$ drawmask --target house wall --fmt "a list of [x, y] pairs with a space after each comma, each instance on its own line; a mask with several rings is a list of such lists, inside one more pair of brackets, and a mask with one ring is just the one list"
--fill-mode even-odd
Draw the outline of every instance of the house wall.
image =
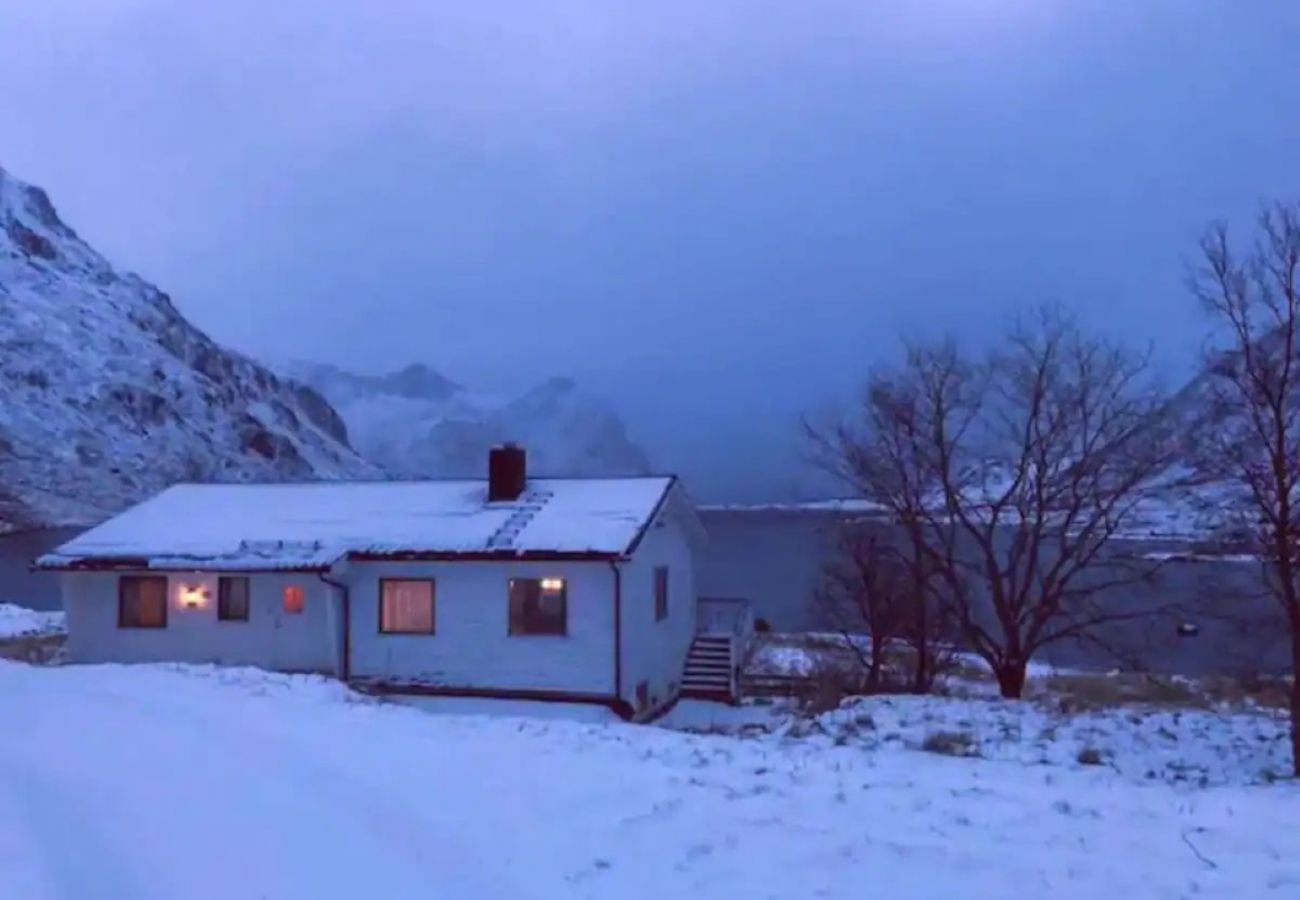
[[[637, 683], [647, 682], [649, 702], [643, 712], [652, 711], [672, 701], [677, 696], [687, 654], [695, 633], [696, 599], [694, 552], [686, 535], [674, 517], [662, 516], [647, 532], [631, 559], [622, 565], [623, 694], [635, 707]], [[656, 622], [654, 615], [654, 569], [666, 565], [669, 571], [668, 617]]]
[[[524, 692], [607, 698], [615, 697], [615, 574], [606, 561], [545, 562], [435, 561], [427, 562], [350, 562], [326, 576], [347, 587], [349, 677], [364, 682], [505, 693]], [[250, 573], [250, 618], [246, 623], [217, 620], [217, 573], [169, 573], [167, 625], [163, 630], [118, 628], [118, 575], [159, 575], [155, 572], [77, 572], [61, 575], [69, 627], [68, 658], [75, 662], [133, 662], [166, 661], [253, 665], [271, 669], [343, 673], [344, 626], [342, 590], [325, 584], [314, 574]], [[665, 513], [648, 529], [632, 558], [620, 563], [622, 651], [621, 699], [642, 715], [670, 702], [676, 695], [695, 627], [696, 595], [693, 546], [675, 516]], [[510, 636], [508, 629], [508, 583], [511, 578], [565, 578], [568, 634], [561, 636]], [[435, 634], [429, 635], [382, 634], [379, 630], [379, 586], [381, 578], [432, 578], [435, 583]], [[654, 617], [654, 569], [669, 567], [668, 618], [657, 622]], [[306, 596], [304, 613], [292, 616], [283, 612], [282, 591], [286, 584], [301, 584]], [[198, 587], [207, 594], [199, 608], [186, 608], [181, 594], [184, 587]], [[637, 684], [646, 683], [647, 703], [637, 710]]]
[[[103, 572], [76, 572], [62, 574], [63, 601], [68, 620], [67, 656], [72, 662], [134, 662], [171, 661], [249, 665], [289, 671], [337, 671], [339, 611], [334, 593], [313, 574], [250, 573], [250, 618], [246, 621], [218, 621], [216, 573]], [[168, 615], [165, 629], [118, 628], [118, 585], [120, 575], [161, 575], [168, 579]], [[294, 615], [283, 612], [282, 590], [291, 583], [304, 588], [304, 612]], [[185, 585], [207, 591], [199, 607], [187, 608], [181, 598]]]
[[[454, 689], [556, 693], [608, 697], [614, 696], [614, 585], [612, 568], [605, 562], [536, 562], [439, 561], [433, 562], [352, 562], [345, 576], [350, 587], [351, 676], [358, 680]], [[511, 578], [565, 578], [568, 634], [513, 636], [508, 633], [508, 583]], [[379, 580], [383, 578], [433, 578], [435, 582], [435, 635], [380, 634], [379, 629]]]

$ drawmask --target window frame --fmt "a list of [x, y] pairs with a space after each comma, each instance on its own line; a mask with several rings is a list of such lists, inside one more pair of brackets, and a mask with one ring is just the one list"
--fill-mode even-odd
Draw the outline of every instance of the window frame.
[[[219, 575], [217, 589], [217, 621], [222, 622], [237, 622], [247, 623], [251, 616], [251, 578], [246, 575]], [[243, 607], [243, 616], [232, 616], [227, 614], [226, 606], [228, 599], [226, 592], [226, 586], [236, 582], [242, 582], [244, 586]]]
[[[377, 633], [386, 636], [437, 636], [437, 591], [436, 578], [390, 577], [380, 577], [378, 581], [377, 610]], [[384, 618], [384, 587], [390, 583], [407, 583], [428, 584], [430, 589], [430, 626], [428, 630], [413, 630], [386, 628]]]
[[657, 623], [668, 619], [670, 615], [669, 597], [670, 593], [670, 570], [668, 566], [655, 566], [654, 571], [653, 599], [654, 603], [654, 618]]
[[[127, 575], [118, 575], [118, 605], [117, 628], [124, 629], [158, 630], [167, 628], [169, 615], [169, 592], [170, 588], [169, 579], [164, 575]], [[137, 622], [127, 622], [125, 614], [126, 608], [126, 590], [128, 582], [134, 583], [147, 582], [162, 582], [162, 612], [160, 624], [141, 624]]]
[[[541, 576], [537, 577], [513, 577], [507, 580], [507, 637], [568, 637], [568, 578], [553, 576]], [[542, 582], [550, 580], [559, 581], [562, 586], [560, 592], [562, 615], [559, 630], [548, 630], [544, 631], [516, 629], [513, 598], [516, 584], [528, 582], [537, 584], [539, 604], [543, 589]], [[522, 624], [525, 620], [521, 609], [520, 620]]]

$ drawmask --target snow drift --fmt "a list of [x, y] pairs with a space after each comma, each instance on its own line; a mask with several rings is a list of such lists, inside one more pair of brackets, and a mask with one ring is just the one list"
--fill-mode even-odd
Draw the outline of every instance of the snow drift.
[[[1047, 898], [1295, 897], [1300, 884], [1295, 785], [1195, 787], [1129, 777], [1104, 765], [946, 757], [914, 750], [884, 734], [867, 743], [840, 729], [831, 737], [691, 735], [627, 724], [588, 724], [497, 715], [436, 715], [364, 698], [327, 679], [197, 667], [115, 666], [43, 668], [0, 662], [7, 729], [0, 736], [0, 879], [5, 895], [40, 900], [64, 897], [203, 898], [439, 897], [550, 900], [554, 898], [892, 898], [896, 900]], [[858, 731], [873, 729], [862, 709], [851, 709]], [[874, 710], [882, 733], [893, 727], [884, 710]]]

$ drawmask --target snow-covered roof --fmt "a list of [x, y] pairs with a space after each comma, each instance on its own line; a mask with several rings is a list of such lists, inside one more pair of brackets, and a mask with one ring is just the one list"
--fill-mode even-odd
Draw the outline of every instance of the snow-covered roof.
[[38, 567], [57, 569], [121, 565], [153, 568], [284, 569], [323, 569], [345, 556], [374, 557], [617, 557], [630, 552], [676, 482], [670, 477], [582, 479], [530, 478], [526, 491], [516, 501], [488, 503], [486, 480], [282, 483], [278, 484], [182, 484], [170, 488], [81, 535], [38, 560]]

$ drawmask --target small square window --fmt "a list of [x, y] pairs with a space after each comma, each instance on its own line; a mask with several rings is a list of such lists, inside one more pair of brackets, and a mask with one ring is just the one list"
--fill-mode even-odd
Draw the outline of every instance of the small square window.
[[122, 576], [119, 580], [119, 609], [118, 624], [120, 628], [165, 628], [167, 624], [167, 578], [159, 576]]
[[218, 621], [247, 621], [249, 617], [249, 578], [242, 576], [220, 576], [218, 582]]
[[662, 621], [668, 617], [668, 603], [669, 569], [665, 567], [656, 567], [654, 571], [654, 599], [655, 621]]
[[379, 629], [381, 633], [412, 634], [435, 634], [435, 596], [434, 581], [430, 579], [380, 579], [380, 614]]
[[567, 586], [565, 580], [558, 578], [542, 578], [538, 579], [510, 579], [509, 584], [509, 635], [567, 635]]
[[301, 585], [286, 585], [283, 590], [283, 609], [286, 614], [296, 615], [303, 613], [304, 609], [305, 597], [304, 590]]

